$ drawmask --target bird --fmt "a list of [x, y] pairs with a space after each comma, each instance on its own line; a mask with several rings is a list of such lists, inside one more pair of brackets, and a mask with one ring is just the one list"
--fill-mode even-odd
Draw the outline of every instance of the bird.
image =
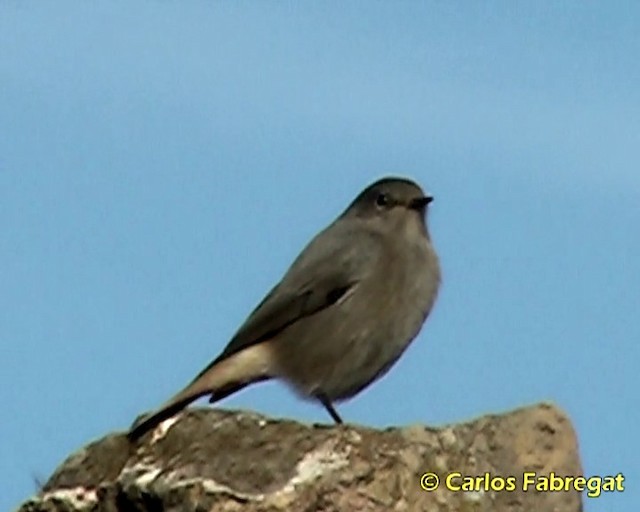
[[382, 178], [364, 188], [340, 215], [309, 242], [282, 277], [250, 314], [219, 355], [184, 388], [153, 412], [137, 419], [126, 434], [133, 442], [199, 398], [208, 395], [212, 404], [252, 384], [272, 379], [283, 381], [301, 398], [315, 401], [323, 406], [336, 424], [344, 422], [333, 405], [351, 398], [388, 372], [421, 330], [435, 303], [441, 281], [441, 269], [427, 224], [429, 206], [433, 200], [414, 180], [392, 176]]

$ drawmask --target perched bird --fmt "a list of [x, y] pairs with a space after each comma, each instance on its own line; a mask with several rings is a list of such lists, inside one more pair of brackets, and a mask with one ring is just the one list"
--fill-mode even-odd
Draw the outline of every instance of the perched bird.
[[256, 307], [219, 356], [197, 375], [194, 380], [156, 411], [134, 423], [127, 436], [133, 441], [201, 396], [210, 395], [210, 402], [215, 402], [253, 383], [275, 378], [284, 380], [302, 397], [319, 401], [337, 423], [343, 422], [332, 404], [352, 397], [388, 371], [419, 332], [435, 301], [440, 283], [440, 267], [426, 224], [428, 206], [432, 200], [415, 182], [401, 178], [383, 178], [364, 189], [338, 218], [311, 240], [278, 283]]

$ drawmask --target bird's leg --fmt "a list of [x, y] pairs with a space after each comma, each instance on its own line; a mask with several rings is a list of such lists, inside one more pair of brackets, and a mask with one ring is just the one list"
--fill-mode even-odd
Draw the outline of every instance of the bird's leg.
[[336, 424], [342, 424], [343, 421], [333, 406], [331, 402], [328, 397], [323, 393], [321, 392], [316, 394], [316, 397], [321, 403], [330, 415]]

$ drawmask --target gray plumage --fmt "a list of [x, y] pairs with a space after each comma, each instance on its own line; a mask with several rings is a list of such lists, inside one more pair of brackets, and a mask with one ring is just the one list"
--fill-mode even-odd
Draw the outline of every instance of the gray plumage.
[[296, 259], [280, 281], [253, 311], [220, 355], [186, 387], [158, 410], [132, 426], [128, 436], [134, 440], [202, 395], [211, 395], [210, 402], [219, 400], [252, 383], [274, 378], [283, 379], [302, 397], [320, 401], [337, 423], [342, 421], [331, 404], [350, 398], [388, 371], [419, 332], [435, 301], [440, 281], [439, 263], [431, 242], [426, 222], [426, 209], [431, 200], [415, 182], [399, 178], [385, 178], [367, 187], [336, 220], [314, 238]]

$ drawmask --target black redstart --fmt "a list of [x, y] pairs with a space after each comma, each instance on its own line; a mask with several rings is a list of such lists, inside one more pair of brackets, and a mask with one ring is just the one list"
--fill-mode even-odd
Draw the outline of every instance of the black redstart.
[[388, 371], [419, 332], [435, 301], [440, 283], [440, 267], [426, 225], [427, 206], [432, 201], [414, 181], [400, 178], [384, 178], [366, 187], [338, 218], [312, 240], [293, 263], [282, 279], [258, 305], [218, 357], [201, 372], [190, 384], [153, 413], [137, 421], [127, 435], [133, 441], [201, 396], [211, 395], [210, 402], [215, 402], [253, 383], [274, 378], [284, 379], [302, 397], [320, 401], [337, 424], [342, 422], [332, 403], [350, 398]]

